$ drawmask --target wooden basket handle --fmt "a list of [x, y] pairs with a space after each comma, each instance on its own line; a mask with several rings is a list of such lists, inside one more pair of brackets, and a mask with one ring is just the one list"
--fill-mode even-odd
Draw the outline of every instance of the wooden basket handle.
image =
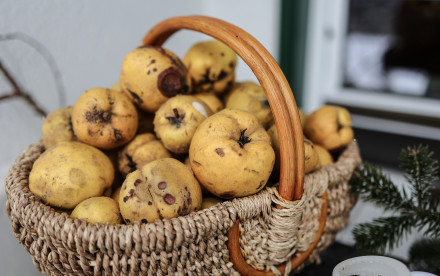
[[187, 16], [170, 18], [153, 27], [143, 39], [141, 46], [160, 46], [173, 34], [182, 29], [194, 30], [208, 35], [224, 43], [237, 53], [251, 69], [259, 81], [265, 92], [274, 117], [280, 143], [280, 177], [279, 192], [282, 198], [289, 201], [301, 198], [303, 192], [304, 170], [304, 145], [302, 128], [297, 107], [291, 89], [284, 75], [275, 60], [270, 54], [258, 41], [245, 31], [227, 22], [212, 18], [201, 16]]
[[[193, 30], [210, 36], [228, 45], [252, 70], [265, 92], [273, 114], [278, 134], [280, 146], [280, 181], [278, 191], [283, 200], [290, 201], [300, 199], [303, 193], [304, 173], [304, 139], [299, 115], [296, 103], [289, 85], [282, 71], [275, 60], [265, 48], [253, 37], [245, 31], [238, 27], [222, 20], [204, 16], [187, 16], [183, 17], [173, 17], [161, 22], [151, 29], [142, 40], [141, 46], [161, 46], [171, 35], [182, 29]], [[250, 275], [269, 275], [273, 273], [266, 271], [257, 271], [245, 262], [241, 252], [238, 240], [239, 234], [238, 220], [228, 233], [228, 248], [231, 254], [231, 260], [236, 268], [241, 274]], [[320, 225], [314, 241], [306, 252], [301, 252], [291, 260], [292, 269], [302, 263], [310, 254], [316, 246], [324, 230], [327, 212], [327, 202], [325, 197], [319, 220]], [[285, 265], [279, 265], [278, 269], [284, 270]]]

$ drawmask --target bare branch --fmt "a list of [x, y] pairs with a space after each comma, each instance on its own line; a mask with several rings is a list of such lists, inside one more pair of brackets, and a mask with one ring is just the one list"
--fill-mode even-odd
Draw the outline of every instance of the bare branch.
[[6, 79], [11, 85], [13, 89], [13, 92], [9, 94], [3, 95], [0, 98], [0, 100], [2, 100], [14, 97], [20, 97], [24, 99], [30, 106], [32, 106], [35, 111], [43, 116], [46, 116], [47, 114], [44, 110], [44, 109], [39, 106], [30, 95], [24, 92], [20, 87], [16, 81], [6, 68], [5, 68], [0, 59], [0, 70], [6, 78]]
[[0, 34], [0, 41], [18, 40], [30, 46], [38, 52], [42, 56], [49, 66], [51, 72], [53, 76], [55, 83], [57, 92], [59, 96], [59, 106], [61, 107], [65, 106], [66, 102], [66, 98], [65, 89], [63, 84], [61, 80], [61, 72], [58, 67], [56, 63], [54, 58], [45, 46], [41, 43], [35, 39], [23, 33], [16, 32], [12, 33]]

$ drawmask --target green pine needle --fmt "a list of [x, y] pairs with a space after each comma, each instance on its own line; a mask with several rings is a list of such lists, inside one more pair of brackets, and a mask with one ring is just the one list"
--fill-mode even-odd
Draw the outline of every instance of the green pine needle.
[[405, 173], [405, 177], [411, 186], [412, 192], [412, 197], [416, 200], [419, 205], [423, 204], [425, 199], [431, 196], [431, 192], [432, 188], [431, 184], [438, 179], [437, 170], [438, 172], [438, 161], [432, 158], [434, 152], [430, 152], [428, 146], [419, 145], [418, 147], [408, 147], [401, 152], [399, 159], [401, 168]]
[[390, 179], [388, 175], [385, 175], [381, 169], [372, 165], [367, 162], [364, 162], [362, 169], [354, 174], [350, 182], [351, 191], [356, 194], [360, 194], [365, 201], [372, 202], [382, 207], [386, 210], [402, 209], [412, 209], [413, 207], [412, 202], [408, 198], [404, 190], [400, 191], [399, 190]]
[[388, 248], [391, 250], [400, 245], [403, 236], [406, 236], [411, 233], [411, 229], [414, 225], [414, 217], [411, 215], [407, 215], [403, 216], [395, 216], [375, 219], [370, 223], [362, 223], [356, 226], [353, 230], [353, 234], [356, 241], [356, 245], [360, 252], [364, 254], [377, 254], [384, 255]]

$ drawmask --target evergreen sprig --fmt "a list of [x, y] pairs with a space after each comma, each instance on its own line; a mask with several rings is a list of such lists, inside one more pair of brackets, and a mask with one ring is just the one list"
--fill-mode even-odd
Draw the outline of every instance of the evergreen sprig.
[[409, 147], [402, 150], [399, 158], [400, 162], [400, 168], [404, 171], [406, 179], [410, 185], [411, 191], [409, 195], [404, 189], [400, 190], [380, 168], [365, 162], [360, 170], [356, 172], [350, 182], [351, 190], [361, 196], [365, 201], [372, 202], [393, 213], [391, 217], [380, 217], [370, 222], [358, 224], [353, 230], [356, 245], [361, 252], [367, 254], [385, 254], [386, 250], [391, 250], [400, 244], [403, 238], [407, 236], [415, 228], [432, 238], [440, 238], [440, 217], [439, 208], [440, 200], [432, 195], [433, 189], [432, 183], [438, 179], [438, 161], [432, 158], [433, 154], [428, 147], [420, 145], [416, 147]]

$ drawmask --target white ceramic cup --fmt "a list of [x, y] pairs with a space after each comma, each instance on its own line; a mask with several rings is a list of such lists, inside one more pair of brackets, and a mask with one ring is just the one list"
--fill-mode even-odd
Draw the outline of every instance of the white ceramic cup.
[[410, 272], [406, 265], [399, 261], [395, 259], [387, 257], [379, 256], [362, 256], [345, 260], [337, 265], [333, 270], [333, 276], [375, 276], [379, 275], [384, 276], [411, 276]]

